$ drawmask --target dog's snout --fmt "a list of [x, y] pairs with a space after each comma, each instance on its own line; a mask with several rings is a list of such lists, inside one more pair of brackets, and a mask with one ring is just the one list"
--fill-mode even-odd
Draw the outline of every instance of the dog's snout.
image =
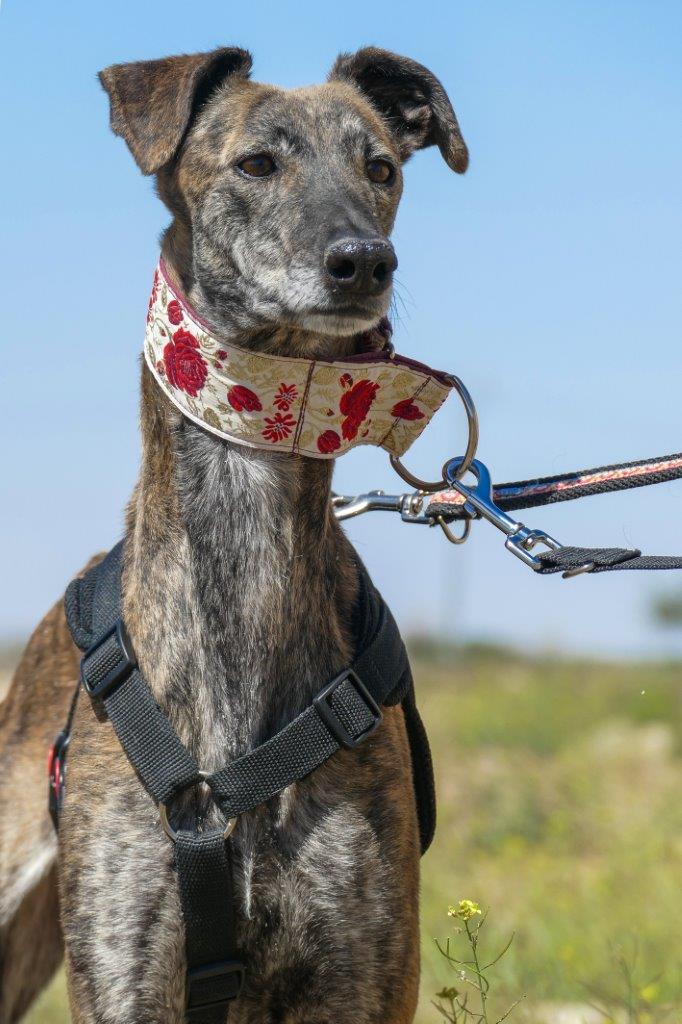
[[334, 243], [327, 248], [324, 258], [325, 267], [328, 277], [335, 287], [354, 294], [371, 295], [379, 294], [390, 285], [394, 271], [397, 267], [397, 259], [393, 246], [388, 240], [381, 238], [368, 239], [348, 238]]

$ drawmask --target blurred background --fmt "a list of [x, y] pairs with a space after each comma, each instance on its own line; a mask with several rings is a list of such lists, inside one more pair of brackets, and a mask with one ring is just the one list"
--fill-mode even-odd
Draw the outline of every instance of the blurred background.
[[[166, 212], [109, 126], [107, 104], [94, 74], [107, 64], [239, 43], [255, 53], [254, 77], [287, 86], [322, 80], [338, 53], [370, 42], [415, 57], [439, 75], [451, 97], [472, 153], [466, 177], [453, 176], [434, 149], [416, 155], [409, 165], [394, 239], [400, 260], [394, 318], [398, 350], [461, 375], [477, 401], [481, 422], [480, 456], [499, 482], [657, 455], [679, 449], [681, 341], [682, 8], [676, 0], [559, 0], [368, 4], [349, 0], [340, 8], [308, 0], [292, 5], [120, 1], [114, 5], [6, 0], [0, 12], [0, 190], [4, 430], [3, 434], [0, 631], [5, 679], [19, 645], [91, 553], [115, 543], [138, 464], [137, 382], [145, 309]], [[448, 935], [447, 904], [466, 896], [490, 907], [491, 945], [515, 930], [516, 940], [499, 966], [499, 1002], [527, 993], [515, 1015], [567, 1024], [589, 1019], [592, 1003], [640, 1020], [680, 1019], [682, 816], [679, 794], [682, 717], [682, 586], [676, 574], [615, 573], [573, 580], [538, 578], [505, 551], [499, 533], [480, 523], [466, 547], [454, 549], [439, 534], [380, 513], [350, 522], [349, 532], [409, 637], [437, 761], [441, 819], [436, 845], [424, 861], [424, 1022], [440, 1018], [428, 999], [449, 977], [432, 939]], [[681, 553], [682, 482], [527, 512], [523, 518], [569, 544], [638, 546], [650, 553]], [[406, 459], [416, 473], [434, 479], [444, 459], [463, 450], [465, 420], [453, 400]], [[404, 490], [382, 452], [360, 449], [338, 462], [337, 491]], [[57, 987], [33, 1018], [46, 1024], [64, 1022], [63, 991]], [[627, 987], [631, 1006], [617, 1009]]]

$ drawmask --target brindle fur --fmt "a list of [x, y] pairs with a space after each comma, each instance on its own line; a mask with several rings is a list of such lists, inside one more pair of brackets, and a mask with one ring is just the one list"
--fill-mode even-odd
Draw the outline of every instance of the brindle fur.
[[[244, 346], [290, 355], [340, 356], [358, 350], [359, 336], [385, 313], [391, 289], [346, 309], [321, 272], [323, 250], [336, 237], [389, 235], [402, 188], [400, 165], [413, 150], [436, 143], [453, 170], [464, 171], [467, 155], [450, 103], [436, 78], [412, 61], [373, 48], [339, 58], [326, 85], [288, 91], [248, 81], [249, 54], [232, 49], [109, 68], [100, 76], [111, 100], [113, 129], [124, 137], [143, 172], [157, 174], [159, 193], [174, 216], [161, 245], [171, 272], [218, 335]], [[219, 440], [183, 418], [142, 369], [142, 467], [127, 513], [123, 594], [126, 621], [146, 680], [200, 766], [210, 771], [264, 740], [299, 712], [353, 656], [350, 617], [358, 581], [353, 551], [330, 510], [331, 463], [252, 450]], [[184, 939], [171, 845], [160, 828], [156, 809], [128, 763], [109, 723], [83, 697], [75, 721], [58, 850], [45, 807], [44, 755], [63, 722], [77, 675], [78, 656], [57, 605], [34, 633], [0, 713], [0, 740], [4, 764], [0, 796], [0, 1024], [16, 1021], [56, 969], [64, 943], [72, 1016], [80, 1024], [180, 1024], [184, 1003]], [[405, 1024], [413, 1019], [418, 991], [418, 834], [403, 713], [396, 707], [370, 742], [353, 751], [342, 751], [309, 777], [239, 820], [232, 842], [240, 945], [249, 968], [245, 988], [229, 1014], [234, 1024]], [[280, 171], [266, 179], [247, 179], [234, 168], [240, 157], [265, 150], [274, 154]], [[398, 170], [391, 187], [369, 182], [364, 166], [373, 157], [389, 158]], [[189, 823], [203, 797], [193, 791], [177, 802], [175, 813]]]

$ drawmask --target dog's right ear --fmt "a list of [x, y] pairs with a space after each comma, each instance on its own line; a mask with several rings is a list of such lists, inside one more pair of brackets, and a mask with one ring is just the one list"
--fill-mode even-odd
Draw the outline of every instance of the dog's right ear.
[[188, 129], [192, 115], [213, 90], [229, 75], [248, 77], [253, 61], [247, 50], [228, 46], [205, 53], [169, 57], [156, 60], [113, 65], [99, 73], [99, 78], [110, 99], [112, 130], [126, 141], [138, 165], [144, 174], [152, 174], [169, 162], [177, 151]]

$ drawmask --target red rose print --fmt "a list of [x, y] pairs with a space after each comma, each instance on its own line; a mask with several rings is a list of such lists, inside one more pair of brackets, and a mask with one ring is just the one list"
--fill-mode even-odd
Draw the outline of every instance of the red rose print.
[[246, 387], [241, 385], [234, 385], [227, 391], [227, 398], [230, 405], [238, 412], [244, 411], [248, 412], [261, 411], [262, 407], [260, 399], [253, 391]]
[[289, 385], [280, 383], [277, 393], [272, 403], [281, 411], [287, 412], [298, 395], [295, 385]]
[[158, 270], [156, 270], [154, 274], [152, 289], [148, 305], [147, 318], [147, 322], [151, 321], [152, 315], [152, 308], [156, 300], [158, 291], [159, 277]]
[[411, 398], [399, 401], [393, 407], [391, 411], [392, 416], [403, 419], [412, 421], [425, 418], [423, 414]]
[[353, 379], [351, 375], [346, 372], [339, 377], [339, 382], [343, 388], [346, 388], [353, 384]]
[[163, 355], [167, 378], [171, 385], [184, 391], [195, 398], [205, 384], [208, 372], [206, 363], [200, 354], [198, 340], [189, 332], [181, 328], [173, 334], [172, 339], [164, 348]]
[[337, 450], [341, 444], [341, 439], [336, 431], [330, 429], [323, 432], [317, 439], [317, 446], [320, 452], [324, 454], [328, 454]]
[[356, 437], [360, 425], [366, 417], [372, 403], [379, 388], [378, 383], [368, 380], [361, 380], [341, 396], [339, 408], [345, 418], [342, 424], [342, 434], [345, 439], [350, 440]]
[[267, 417], [265, 419], [266, 427], [262, 432], [263, 437], [270, 442], [274, 443], [289, 436], [296, 425], [296, 420], [288, 413], [284, 414], [277, 412], [273, 418]]
[[178, 300], [174, 299], [168, 303], [167, 310], [168, 317], [171, 323], [176, 326], [182, 322], [183, 316], [182, 308]]
[[344, 393], [340, 398], [339, 409], [343, 415], [355, 418], [364, 419], [374, 399], [379, 388], [378, 383], [368, 380], [360, 380], [351, 390]]
[[216, 358], [219, 360], [223, 360], [227, 359], [228, 354], [226, 350], [219, 349], [216, 354]]
[[198, 349], [199, 345], [198, 339], [190, 332], [183, 328], [180, 328], [172, 334], [172, 338], [175, 345], [186, 345], [194, 349]]

